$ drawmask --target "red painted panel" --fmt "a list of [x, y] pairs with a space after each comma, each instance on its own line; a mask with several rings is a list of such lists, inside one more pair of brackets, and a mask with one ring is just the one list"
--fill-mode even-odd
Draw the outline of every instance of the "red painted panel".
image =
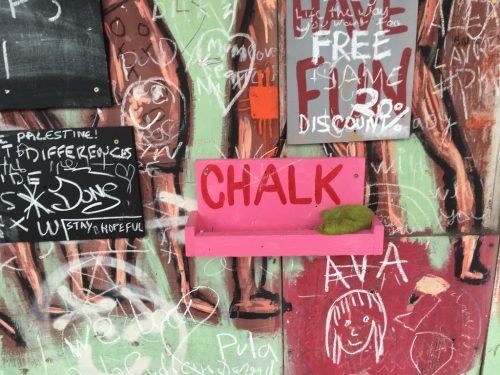
[[[454, 275], [454, 248], [461, 242], [455, 238], [449, 248], [428, 248], [426, 244], [427, 238], [422, 238], [419, 243], [414, 239], [386, 241], [385, 256], [317, 258], [313, 260], [303, 260], [305, 270], [294, 280], [285, 281], [284, 298], [293, 305], [293, 311], [285, 315], [286, 344], [288, 348], [289, 367], [285, 374], [384, 374], [436, 374], [439, 370], [439, 375], [465, 373], [481, 355], [488, 320], [489, 304], [493, 285], [491, 280], [481, 287], [460, 281]], [[482, 237], [481, 244], [482, 260], [486, 267], [490, 268], [496, 256], [497, 237]], [[441, 259], [447, 259], [441, 270], [431, 267], [428, 254], [431, 252], [443, 252]]]

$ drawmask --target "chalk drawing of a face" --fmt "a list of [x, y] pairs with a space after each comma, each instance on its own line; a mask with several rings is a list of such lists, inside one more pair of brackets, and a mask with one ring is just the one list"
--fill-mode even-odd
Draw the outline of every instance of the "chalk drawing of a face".
[[383, 342], [387, 326], [387, 318], [385, 308], [380, 295], [376, 292], [370, 292], [363, 290], [353, 290], [344, 294], [334, 301], [328, 312], [325, 329], [325, 347], [327, 355], [336, 364], [340, 363], [342, 351], [348, 355], [354, 355], [362, 352], [368, 349], [374, 351], [375, 359], [377, 363], [383, 352]]

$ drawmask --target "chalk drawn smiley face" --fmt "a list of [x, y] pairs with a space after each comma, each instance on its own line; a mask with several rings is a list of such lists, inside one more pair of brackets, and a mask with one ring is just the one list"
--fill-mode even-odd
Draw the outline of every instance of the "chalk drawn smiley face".
[[376, 363], [383, 353], [383, 342], [387, 327], [387, 320], [386, 311], [380, 295], [376, 292], [372, 292], [361, 290], [352, 290], [344, 294], [335, 300], [329, 309], [326, 321], [325, 338], [325, 347], [327, 355], [331, 358], [334, 363], [340, 363], [342, 353], [349, 355], [353, 355], [368, 350], [374, 351]]
[[180, 141], [178, 135], [185, 132], [188, 116], [187, 103], [183, 93], [176, 84], [161, 77], [156, 77], [149, 79], [135, 82], [127, 88], [121, 106], [121, 126], [131, 126], [135, 128], [136, 147], [139, 152], [138, 157], [141, 162], [170, 163], [178, 150], [185, 142]]
[[128, 87], [122, 103], [121, 114], [121, 122], [122, 126], [130, 124], [140, 130], [150, 130], [161, 124], [164, 118], [168, 118], [174, 120], [178, 120], [181, 112], [184, 112], [184, 99], [179, 89], [172, 83], [167, 81], [162, 78], [155, 78], [142, 81], [139, 81]]
[[[248, 34], [238, 33], [230, 35], [225, 31], [221, 29], [213, 29], [206, 32], [199, 40], [197, 45], [194, 63], [200, 66], [204, 70], [205, 74], [197, 79], [204, 81], [203, 86], [207, 89], [214, 91], [212, 93], [223, 111], [223, 116], [227, 115], [236, 102], [244, 92], [248, 86], [252, 77], [256, 56], [256, 44]], [[226, 87], [228, 80], [232, 88], [238, 89], [233, 97], [226, 104]], [[233, 61], [237, 61], [241, 63], [246, 63], [244, 68], [240, 70], [234, 70], [227, 65]]]
[[[344, 350], [350, 354], [355, 354], [361, 351], [363, 347], [366, 347], [366, 343], [369, 343], [371, 336], [373, 333], [373, 327], [377, 325], [383, 318], [380, 312], [374, 311], [370, 308], [365, 306], [357, 310], [355, 310], [341, 317], [339, 323], [339, 331], [342, 332]], [[345, 327], [345, 331], [341, 329]]]

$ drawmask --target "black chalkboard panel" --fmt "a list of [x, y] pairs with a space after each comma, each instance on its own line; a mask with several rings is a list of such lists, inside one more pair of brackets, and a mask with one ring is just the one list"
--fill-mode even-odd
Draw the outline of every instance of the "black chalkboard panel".
[[144, 235], [144, 227], [133, 128], [129, 127], [110, 127], [106, 128], [82, 128], [36, 131], [12, 131], [0, 132], [0, 242], [23, 242], [131, 237], [140, 237]]
[[103, 30], [100, 0], [1, 0], [0, 5], [0, 109], [29, 109], [59, 107], [98, 107], [110, 105], [111, 99], [107, 61]]

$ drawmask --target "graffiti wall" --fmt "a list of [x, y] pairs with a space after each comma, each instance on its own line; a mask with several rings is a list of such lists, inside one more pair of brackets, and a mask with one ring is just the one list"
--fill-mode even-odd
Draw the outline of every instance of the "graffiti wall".
[[[500, 174], [498, 170], [500, 143], [500, 5], [494, 0], [418, 0], [417, 31], [409, 139], [401, 140], [291, 146], [286, 144], [285, 1], [272, 0], [102, 0], [114, 105], [102, 109], [1, 111], [1, 129], [50, 129], [78, 127], [130, 126], [134, 127], [146, 228], [146, 237], [74, 242], [1, 244], [0, 258], [0, 374], [297, 374], [496, 374], [500, 361], [500, 278], [495, 281], [500, 233]], [[197, 209], [194, 161], [201, 158], [259, 158], [359, 156], [367, 157], [366, 200], [387, 228], [383, 256], [304, 257], [186, 258], [183, 234], [189, 212]], [[357, 10], [366, 13], [368, 1], [360, 1]], [[309, 8], [314, 1], [292, 1]]]

